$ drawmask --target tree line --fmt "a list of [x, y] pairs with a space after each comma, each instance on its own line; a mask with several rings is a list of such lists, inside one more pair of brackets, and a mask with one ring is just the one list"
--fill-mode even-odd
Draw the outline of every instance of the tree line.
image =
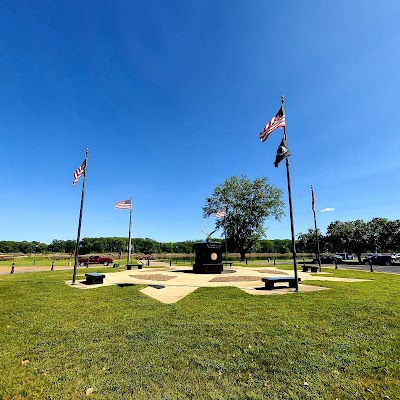
[[[400, 252], [400, 220], [392, 220], [377, 217], [369, 221], [358, 220], [346, 222], [336, 221], [329, 224], [325, 235], [318, 229], [318, 234], [320, 253], [350, 253], [355, 254], [360, 262], [362, 254], [367, 252], [388, 253]], [[24, 254], [57, 253], [71, 254], [75, 251], [76, 240], [62, 240], [54, 239], [50, 244], [34, 241], [0, 241], [0, 253], [20, 253]], [[132, 238], [132, 252], [139, 254], [177, 254], [187, 254], [193, 252], [193, 244], [200, 240], [190, 240], [178, 242], [161, 242], [148, 238]], [[79, 254], [100, 253], [111, 253], [126, 252], [128, 245], [128, 237], [100, 237], [98, 238], [83, 238], [80, 243]], [[261, 239], [254, 242], [250, 250], [253, 253], [272, 253], [283, 254], [291, 252], [291, 239], [283, 239], [266, 240]], [[317, 253], [317, 243], [314, 229], [308, 229], [308, 233], [298, 233], [296, 243], [296, 249], [298, 253]], [[237, 248], [234, 243], [228, 241], [228, 251], [237, 253]], [[213, 240], [224, 242], [220, 238]]]
[[[26, 241], [19, 242], [15, 241], [0, 241], [0, 253], [21, 253], [25, 254], [56, 253], [60, 253], [73, 254], [76, 244], [76, 240], [61, 240], [55, 239], [49, 244], [34, 241], [30, 242]], [[175, 253], [187, 254], [193, 252], [193, 244], [201, 240], [190, 240], [178, 242], [161, 242], [148, 238], [132, 238], [132, 252], [140, 254], [160, 254], [164, 253], [168, 254]], [[97, 238], [83, 238], [80, 243], [79, 254], [100, 253], [110, 253], [127, 252], [128, 244], [128, 238], [122, 237], [101, 237]], [[287, 239], [276, 239], [274, 240], [261, 240], [254, 246], [253, 253], [275, 253], [284, 254], [290, 252], [291, 240]], [[223, 241], [221, 238], [213, 239], [213, 241]], [[235, 248], [230, 250], [234, 252]]]
[[[356, 255], [360, 264], [362, 254], [367, 252], [374, 253], [397, 253], [400, 249], [400, 220], [390, 220], [386, 218], [376, 217], [369, 221], [359, 220], [345, 222], [337, 221], [330, 223], [324, 236], [318, 229], [318, 234], [320, 253], [328, 252], [345, 253], [351, 253]], [[315, 230], [310, 228], [307, 233], [300, 233], [297, 238], [297, 243], [296, 247], [298, 252], [313, 253], [317, 254], [317, 246]]]

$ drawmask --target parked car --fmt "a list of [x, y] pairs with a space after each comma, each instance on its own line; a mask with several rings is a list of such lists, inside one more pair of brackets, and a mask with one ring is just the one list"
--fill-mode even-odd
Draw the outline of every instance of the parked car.
[[373, 266], [374, 265], [383, 265], [387, 266], [392, 265], [396, 260], [396, 259], [393, 255], [387, 254], [376, 254], [371, 256], [369, 255], [368, 254], [366, 258], [364, 258], [363, 263], [367, 265], [372, 261]]
[[141, 260], [155, 260], [155, 257], [152, 255], [143, 255], [138, 258]]
[[104, 264], [102, 265], [107, 266], [111, 263], [113, 263], [113, 258], [109, 257], [105, 257], [98, 255], [91, 255], [93, 256], [85, 257], [79, 257], [78, 261], [80, 266], [84, 266], [90, 264]]
[[365, 258], [368, 258], [366, 259], [376, 256], [380, 254], [377, 253], [371, 253], [367, 254]]
[[393, 254], [393, 257], [395, 257], [396, 261], [400, 259], [400, 253], [395, 253], [397, 254]]
[[351, 253], [336, 253], [335, 255], [341, 256], [343, 260], [353, 260], [353, 254]]
[[[324, 264], [330, 263], [334, 264], [336, 259], [337, 264], [338, 263], [342, 263], [343, 261], [343, 257], [335, 254], [336, 255], [332, 255], [320, 256], [320, 259], [321, 263], [326, 263]], [[314, 257], [313, 262], [314, 263], [318, 264], [318, 259]]]

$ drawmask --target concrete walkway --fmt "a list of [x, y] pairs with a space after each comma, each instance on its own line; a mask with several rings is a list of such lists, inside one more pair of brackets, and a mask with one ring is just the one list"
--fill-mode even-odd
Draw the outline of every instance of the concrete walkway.
[[[289, 288], [287, 283], [278, 284], [274, 290], [266, 290], [261, 278], [268, 276], [292, 276], [294, 271], [280, 270], [275, 267], [264, 268], [255, 266], [254, 268], [235, 266], [225, 268], [223, 274], [192, 274], [192, 267], [171, 267], [167, 264], [159, 263], [159, 265], [151, 268], [128, 270], [116, 272], [105, 273], [105, 278], [103, 284], [87, 285], [80, 279], [85, 279], [84, 274], [77, 275], [77, 281], [75, 285], [71, 285], [71, 281], [65, 282], [73, 288], [90, 289], [113, 285], [148, 285], [141, 292], [161, 302], [168, 304], [174, 303], [201, 287], [236, 287], [251, 295], [273, 295], [294, 293], [295, 289]], [[309, 280], [327, 281], [358, 282], [366, 281], [361, 279], [339, 278], [307, 273], [298, 271], [298, 276], [302, 281]], [[299, 292], [309, 292], [328, 289], [326, 288], [299, 283]]]

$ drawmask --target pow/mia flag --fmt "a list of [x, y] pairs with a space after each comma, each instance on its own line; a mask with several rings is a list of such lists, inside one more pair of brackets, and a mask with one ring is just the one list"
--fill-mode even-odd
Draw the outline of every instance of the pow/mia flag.
[[274, 163], [275, 167], [278, 167], [279, 163], [283, 160], [289, 156], [290, 156], [290, 152], [287, 146], [286, 140], [287, 139], [283, 138], [277, 150], [276, 158]]

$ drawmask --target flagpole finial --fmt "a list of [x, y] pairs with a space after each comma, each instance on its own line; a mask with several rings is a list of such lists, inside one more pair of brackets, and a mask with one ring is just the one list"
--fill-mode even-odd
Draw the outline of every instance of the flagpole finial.
[[282, 94], [281, 99], [283, 105], [284, 102], [284, 96]]

